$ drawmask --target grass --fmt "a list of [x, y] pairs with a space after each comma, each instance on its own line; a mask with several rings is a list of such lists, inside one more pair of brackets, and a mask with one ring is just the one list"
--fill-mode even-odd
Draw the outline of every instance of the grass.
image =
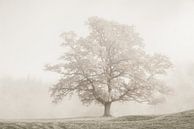
[[194, 129], [194, 110], [189, 110], [191, 111], [187, 111], [173, 114], [166, 115], [152, 116], [124, 116], [116, 118], [106, 118], [108, 119], [102, 118], [82, 118], [72, 119], [74, 118], [68, 119], [48, 120], [39, 120], [29, 121], [31, 120], [26, 121], [22, 120], [14, 121], [5, 121], [0, 122], [0, 129]]

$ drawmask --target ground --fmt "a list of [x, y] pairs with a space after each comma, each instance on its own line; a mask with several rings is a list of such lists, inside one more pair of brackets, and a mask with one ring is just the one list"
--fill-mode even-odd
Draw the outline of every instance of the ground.
[[92, 117], [78, 118], [58, 119], [53, 120], [47, 119], [49, 120], [9, 120], [5, 121], [1, 120], [0, 125], [0, 129], [194, 129], [194, 110], [189, 110], [191, 111], [187, 111], [173, 114], [154, 116], [126, 116], [114, 118], [115, 117], [109, 118]]

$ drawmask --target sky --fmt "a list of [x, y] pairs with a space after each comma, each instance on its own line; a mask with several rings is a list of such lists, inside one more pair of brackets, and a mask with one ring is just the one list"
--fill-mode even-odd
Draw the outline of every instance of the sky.
[[[190, 101], [194, 96], [192, 92], [194, 88], [192, 80], [193, 74], [191, 70], [194, 63], [194, 13], [194, 0], [116, 0], [30, 0], [0, 0], [0, 88], [1, 94], [0, 109], [1, 118], [35, 118], [66, 117], [80, 115], [99, 114], [103, 108], [93, 105], [89, 107], [80, 106], [80, 110], [76, 110], [76, 106], [81, 104], [78, 98], [74, 97], [71, 101], [67, 97], [60, 105], [53, 105], [50, 100], [48, 90], [52, 83], [56, 81], [56, 75], [44, 70], [44, 65], [56, 61], [63, 51], [60, 47], [61, 42], [60, 35], [62, 32], [73, 30], [81, 36], [87, 33], [87, 27], [85, 23], [90, 16], [97, 16], [109, 20], [115, 21], [122, 24], [133, 25], [144, 40], [147, 52], [158, 52], [166, 55], [171, 59], [174, 64], [173, 72], [170, 74], [169, 83], [176, 91], [169, 101], [165, 104], [152, 107], [144, 105], [129, 103], [124, 106], [118, 107], [117, 103], [113, 108], [115, 115], [130, 114], [137, 114], [138, 112], [143, 114], [150, 113], [160, 113], [173, 112], [176, 106], [176, 111], [185, 110], [190, 108], [194, 108], [194, 104]], [[117, 108], [123, 108], [122, 111]], [[186, 98], [183, 94], [187, 94]], [[29, 107], [26, 109], [26, 104]], [[164, 110], [159, 111], [159, 108]]]

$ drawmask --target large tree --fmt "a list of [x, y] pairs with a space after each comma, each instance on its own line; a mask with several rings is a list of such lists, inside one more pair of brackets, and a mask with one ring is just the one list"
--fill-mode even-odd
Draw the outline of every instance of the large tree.
[[64, 53], [61, 57], [61, 62], [53, 65], [47, 65], [47, 69], [58, 73], [61, 75], [59, 80], [51, 89], [55, 103], [61, 101], [63, 97], [68, 95], [77, 94], [83, 104], [89, 104], [93, 102], [104, 105], [104, 116], [111, 116], [110, 111], [111, 103], [119, 101], [119, 102], [128, 101], [146, 102], [148, 103], [152, 101], [156, 93], [164, 93], [165, 89], [165, 85], [161, 79], [161, 75], [165, 74], [167, 70], [171, 67], [171, 63], [167, 57], [159, 54], [147, 54], [144, 49], [144, 45], [141, 38], [137, 32], [136, 33], [133, 26], [123, 25], [116, 22], [109, 21], [96, 17], [92, 17], [88, 19], [87, 24], [89, 28], [89, 32], [87, 36], [83, 37], [79, 37], [73, 32], [66, 32], [61, 35], [64, 40], [61, 46], [65, 47]]

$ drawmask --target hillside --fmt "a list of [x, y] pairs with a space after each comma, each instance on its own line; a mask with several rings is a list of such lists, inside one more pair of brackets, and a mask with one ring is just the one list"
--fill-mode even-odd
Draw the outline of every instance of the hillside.
[[109, 119], [102, 118], [104, 119], [98, 118], [91, 118], [84, 119], [86, 118], [72, 119], [67, 119], [47, 120], [29, 120], [5, 121], [1, 121], [0, 124], [0, 129], [194, 129], [194, 110], [189, 110], [191, 111], [187, 111], [173, 114], [156, 116], [126, 116], [115, 118], [107, 118]]

